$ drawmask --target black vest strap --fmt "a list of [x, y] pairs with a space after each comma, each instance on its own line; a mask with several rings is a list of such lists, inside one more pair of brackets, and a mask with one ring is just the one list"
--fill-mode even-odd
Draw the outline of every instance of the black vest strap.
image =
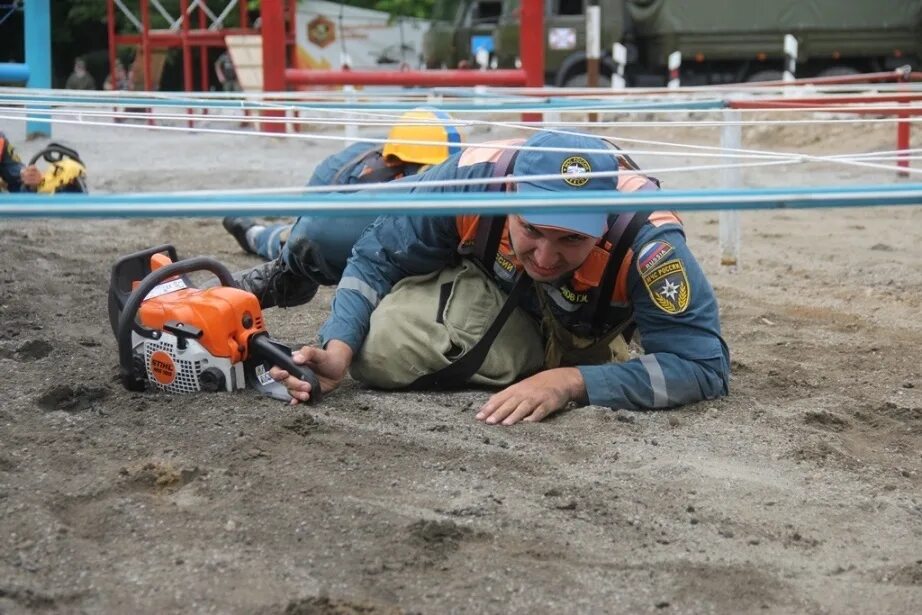
[[493, 267], [502, 237], [506, 221], [506, 216], [487, 216], [480, 218], [474, 240], [473, 255], [488, 273], [493, 271]]
[[640, 229], [649, 220], [649, 212], [638, 213], [630, 212], [624, 212], [616, 216], [614, 221], [610, 226], [606, 239], [612, 247], [610, 249], [610, 255], [600, 282], [596, 310], [593, 319], [593, 329], [600, 330], [605, 325], [612, 296], [620, 269], [628, 251], [631, 247]]
[[[501, 216], [481, 216], [479, 221], [477, 231], [474, 240], [473, 256], [482, 264], [486, 271], [491, 272], [501, 240], [506, 221], [506, 215]], [[511, 149], [506, 149], [500, 156], [494, 164], [493, 177], [506, 177], [512, 170], [519, 150]], [[489, 184], [488, 191], [505, 191], [506, 187], [504, 183]]]
[[423, 375], [408, 386], [412, 389], [447, 388], [463, 386], [478, 370], [483, 363], [493, 343], [519, 302], [526, 289], [530, 286], [531, 279], [522, 271], [516, 280], [508, 296], [494, 320], [480, 339], [462, 356], [447, 366], [433, 373]]

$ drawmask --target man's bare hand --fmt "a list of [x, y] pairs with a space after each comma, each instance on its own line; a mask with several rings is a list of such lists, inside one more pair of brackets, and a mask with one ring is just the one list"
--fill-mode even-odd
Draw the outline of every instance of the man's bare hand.
[[529, 422], [537, 422], [554, 412], [558, 411], [571, 401], [584, 401], [586, 396], [584, 381], [578, 369], [569, 367], [543, 371], [508, 387], [492, 396], [481, 408], [475, 418], [490, 424], [512, 425], [520, 421]]
[[[323, 393], [327, 393], [337, 388], [346, 375], [352, 359], [352, 349], [344, 343], [336, 340], [331, 340], [325, 349], [309, 346], [305, 346], [291, 355], [295, 363], [309, 367], [318, 378]], [[291, 404], [295, 404], [308, 401], [311, 396], [311, 385], [291, 375], [284, 369], [274, 366], [269, 372], [270, 376], [275, 380], [284, 384], [292, 398]]]
[[21, 179], [24, 185], [29, 188], [34, 190], [41, 184], [43, 177], [41, 172], [35, 165], [28, 165], [21, 172]]

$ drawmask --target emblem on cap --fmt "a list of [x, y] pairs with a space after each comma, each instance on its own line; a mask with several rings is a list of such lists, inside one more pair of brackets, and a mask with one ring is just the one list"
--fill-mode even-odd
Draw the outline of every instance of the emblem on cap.
[[578, 156], [572, 156], [565, 159], [561, 166], [560, 172], [565, 175], [564, 180], [566, 184], [576, 187], [580, 187], [586, 184], [590, 179], [584, 176], [585, 173], [591, 172], [591, 167], [588, 161], [584, 157]]

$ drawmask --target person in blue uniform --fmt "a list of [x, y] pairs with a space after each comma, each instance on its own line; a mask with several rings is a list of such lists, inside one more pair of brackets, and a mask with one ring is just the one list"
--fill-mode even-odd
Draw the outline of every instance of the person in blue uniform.
[[[449, 313], [439, 301], [437, 310], [416, 308], [425, 280], [471, 259], [482, 261], [487, 282], [481, 292], [456, 293], [440, 279], [430, 288], [433, 294], [464, 302], [463, 320], [478, 312], [495, 313], [498, 309], [491, 287], [505, 295], [524, 278], [526, 289], [519, 305], [525, 319], [514, 326], [533, 333], [497, 337], [491, 352], [518, 366], [511, 374], [483, 373], [489, 357], [470, 383], [486, 382], [503, 387], [478, 410], [476, 417], [486, 423], [508, 425], [522, 421], [538, 421], [573, 402], [629, 409], [662, 409], [728, 394], [730, 352], [721, 336], [716, 297], [704, 273], [687, 246], [680, 220], [671, 211], [644, 215], [627, 212], [614, 215], [602, 213], [529, 213], [492, 219], [475, 216], [379, 217], [355, 244], [336, 291], [331, 314], [319, 332], [320, 347], [306, 346], [295, 352], [295, 361], [309, 366], [319, 376], [324, 392], [335, 389], [351, 368], [353, 377], [384, 388], [412, 386], [415, 378], [442, 368], [445, 355], [458, 354], [453, 347], [431, 353], [433, 333], [419, 333]], [[507, 148], [474, 147], [421, 175], [403, 180], [410, 192], [472, 190], [488, 190], [488, 186], [414, 186], [417, 180], [505, 176], [522, 179], [503, 188], [546, 195], [568, 191], [657, 189], [646, 176], [625, 166], [625, 157], [606, 152], [607, 142], [597, 137], [538, 132], [510, 162]], [[310, 400], [310, 385], [275, 367], [270, 374], [287, 387], [295, 403]], [[644, 354], [613, 353], [613, 341], [624, 342], [634, 328]], [[482, 248], [483, 228], [500, 224], [499, 241]], [[616, 180], [584, 174], [622, 170]], [[528, 176], [558, 174], [559, 179], [531, 181]], [[517, 359], [516, 348], [530, 344], [528, 353]]]
[[[460, 151], [461, 134], [446, 113], [420, 108], [404, 113], [397, 124], [390, 129], [385, 144], [362, 142], [353, 144], [322, 161], [311, 176], [307, 186], [332, 186], [387, 182], [411, 176], [443, 162], [451, 155]], [[297, 253], [300, 260], [297, 270], [304, 269], [304, 259], [310, 259], [309, 276], [327, 284], [335, 284], [357, 239], [376, 216], [323, 217], [303, 216], [295, 224], [296, 231], [292, 234], [293, 224], [261, 225], [251, 218], [227, 217], [223, 220], [224, 227], [237, 241], [243, 250], [271, 262], [281, 258], [281, 263], [288, 263], [293, 260], [288, 253]], [[250, 275], [261, 276], [266, 267], [256, 267]], [[285, 249], [290, 240], [293, 246]]]

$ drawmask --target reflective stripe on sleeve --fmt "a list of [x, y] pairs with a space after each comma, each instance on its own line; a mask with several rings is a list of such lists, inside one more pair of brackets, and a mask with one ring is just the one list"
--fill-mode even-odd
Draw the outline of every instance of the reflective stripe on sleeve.
[[645, 355], [640, 357], [640, 361], [648, 373], [650, 380], [653, 396], [653, 402], [652, 407], [657, 408], [667, 407], [669, 404], [669, 400], [664, 373], [658, 361], [654, 355]]
[[353, 277], [343, 277], [338, 285], [337, 290], [351, 290], [357, 292], [370, 303], [373, 308], [377, 306], [380, 300], [377, 292], [369, 285], [361, 279]]

